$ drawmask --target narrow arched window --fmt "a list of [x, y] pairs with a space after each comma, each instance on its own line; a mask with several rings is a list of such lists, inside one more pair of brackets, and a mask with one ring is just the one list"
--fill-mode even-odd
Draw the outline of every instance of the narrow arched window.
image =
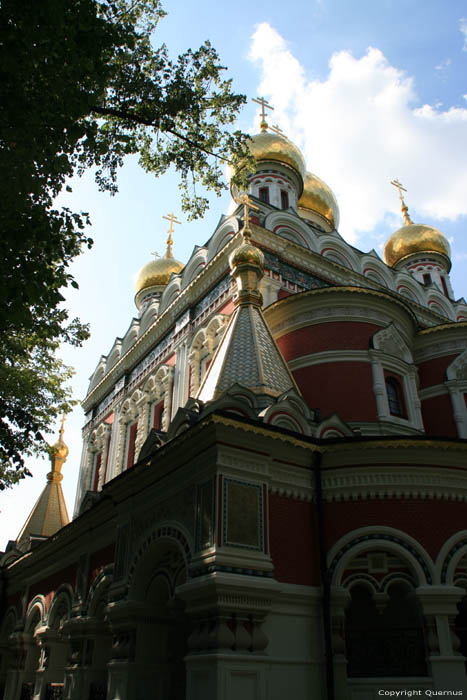
[[404, 404], [402, 390], [399, 381], [393, 377], [388, 377], [386, 380], [386, 389], [389, 409], [389, 413], [392, 415], [402, 417], [404, 416]]
[[289, 197], [287, 192], [283, 190], [281, 190], [281, 207], [284, 211], [285, 210], [289, 208]]
[[259, 189], [259, 200], [265, 203], [269, 203], [269, 188], [267, 187], [262, 187], [260, 188]]

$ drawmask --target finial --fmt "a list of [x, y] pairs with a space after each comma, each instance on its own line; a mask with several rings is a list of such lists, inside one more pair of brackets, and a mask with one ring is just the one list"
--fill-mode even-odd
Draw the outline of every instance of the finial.
[[250, 240], [251, 236], [251, 232], [249, 224], [249, 208], [259, 211], [259, 207], [253, 204], [252, 200], [247, 193], [244, 193], [235, 199], [237, 203], [243, 204], [244, 208], [244, 226], [242, 232], [245, 242]]
[[266, 120], [266, 116], [265, 107], [271, 110], [275, 109], [270, 105], [268, 103], [264, 98], [252, 98], [252, 101], [260, 105], [261, 107], [261, 120], [260, 127], [263, 132], [267, 130], [268, 126]]
[[173, 230], [173, 223], [180, 224], [182, 223], [177, 220], [176, 216], [172, 213], [162, 216], [162, 218], [169, 221], [170, 225], [168, 233], [168, 238], [166, 242], [167, 244], [167, 250], [165, 256], [167, 258], [173, 258], [172, 250], [173, 242], [172, 236]]
[[62, 415], [61, 428], [60, 426], [59, 436], [59, 440], [62, 441], [63, 439], [64, 428], [64, 424], [66, 419], [66, 415], [64, 412]]
[[47, 478], [50, 480], [61, 480], [62, 478], [60, 473], [64, 462], [65, 462], [69, 453], [69, 450], [63, 439], [64, 430], [64, 426], [66, 415], [62, 414], [61, 426], [59, 432], [59, 437], [57, 441], [54, 445], [49, 446], [49, 453], [52, 469]]
[[407, 191], [397, 179], [395, 179], [390, 183], [398, 189], [400, 201], [401, 201], [401, 209], [403, 214], [405, 226], [406, 225], [414, 224], [413, 223], [408, 213], [408, 208], [403, 198], [402, 191], [407, 192]]

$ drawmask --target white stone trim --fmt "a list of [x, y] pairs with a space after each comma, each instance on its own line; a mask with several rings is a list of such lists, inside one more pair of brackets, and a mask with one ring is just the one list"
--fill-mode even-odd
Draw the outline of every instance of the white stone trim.
[[397, 543], [389, 539], [384, 539], [383, 535], [387, 535], [404, 541], [414, 549], [425, 563], [433, 579], [434, 577], [434, 565], [432, 559], [419, 542], [403, 531], [387, 526], [376, 526], [372, 525], [354, 530], [345, 534], [330, 549], [327, 556], [327, 562], [329, 567], [337, 555], [347, 544], [358, 538], [367, 535], [380, 535], [382, 539], [374, 538], [357, 543], [341, 555], [333, 574], [332, 586], [341, 586], [342, 577], [348, 567], [350, 561], [363, 552], [369, 549], [381, 549], [385, 551], [390, 551], [397, 554], [399, 558], [408, 562], [418, 579], [418, 585], [428, 585], [423, 569], [419, 563], [409, 551]]
[[363, 499], [390, 498], [414, 498], [458, 501], [467, 502], [467, 472], [461, 472], [457, 469], [450, 470], [449, 467], [424, 467], [396, 466], [391, 464], [386, 467], [348, 467], [327, 472], [323, 470], [323, 496], [326, 501], [345, 501]]

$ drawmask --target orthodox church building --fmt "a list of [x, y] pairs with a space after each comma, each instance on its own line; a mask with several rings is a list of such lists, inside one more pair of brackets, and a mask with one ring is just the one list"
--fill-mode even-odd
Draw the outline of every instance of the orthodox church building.
[[278, 130], [267, 127], [263, 109], [261, 131], [250, 141], [257, 171], [248, 175], [248, 193], [233, 192], [238, 208], [222, 218], [205, 246], [196, 247], [185, 265], [172, 254], [172, 214], [166, 254], [143, 265], [136, 286], [137, 315], [98, 363], [84, 401], [83, 451], [73, 519], [69, 523], [60, 489], [61, 467], [68, 454], [62, 432], [51, 453], [52, 469], [43, 493], [15, 542], [11, 542], [2, 559], [2, 620], [0, 624], [0, 697], [6, 700], [269, 700], [377, 700], [383, 691], [446, 691], [467, 696], [467, 306], [450, 288], [450, 244], [437, 228], [412, 222], [398, 181], [404, 224], [387, 240], [383, 262], [375, 251], [358, 251], [338, 234], [339, 208], [330, 187], [308, 170], [300, 150]]

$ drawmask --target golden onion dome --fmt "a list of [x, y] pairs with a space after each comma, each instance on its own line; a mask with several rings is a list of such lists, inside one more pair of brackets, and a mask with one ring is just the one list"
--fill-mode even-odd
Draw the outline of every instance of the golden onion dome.
[[333, 228], [338, 229], [340, 215], [337, 201], [331, 189], [319, 177], [307, 171], [306, 174], [303, 193], [298, 201], [298, 207], [310, 210], [316, 212], [325, 218]]
[[[250, 138], [248, 145], [251, 155], [258, 161], [274, 161], [283, 164], [292, 168], [298, 173], [303, 183], [305, 181], [306, 167], [305, 161], [301, 152], [291, 141], [281, 134], [264, 130]], [[232, 176], [232, 171], [229, 167], [228, 172], [228, 179], [230, 180]]]
[[263, 268], [264, 266], [264, 255], [257, 247], [248, 242], [244, 242], [231, 254], [229, 262], [232, 270], [236, 267], [243, 264], [251, 264]]
[[149, 262], [143, 266], [138, 275], [135, 285], [136, 295], [143, 290], [153, 286], [167, 286], [172, 273], [179, 274], [184, 267], [184, 264], [174, 258], [168, 251], [164, 257], [158, 258]]
[[448, 259], [449, 265], [451, 252], [449, 243], [445, 236], [437, 229], [428, 225], [407, 223], [390, 236], [387, 242], [384, 251], [384, 257], [387, 264], [392, 267], [408, 256], [417, 253], [437, 253]]

